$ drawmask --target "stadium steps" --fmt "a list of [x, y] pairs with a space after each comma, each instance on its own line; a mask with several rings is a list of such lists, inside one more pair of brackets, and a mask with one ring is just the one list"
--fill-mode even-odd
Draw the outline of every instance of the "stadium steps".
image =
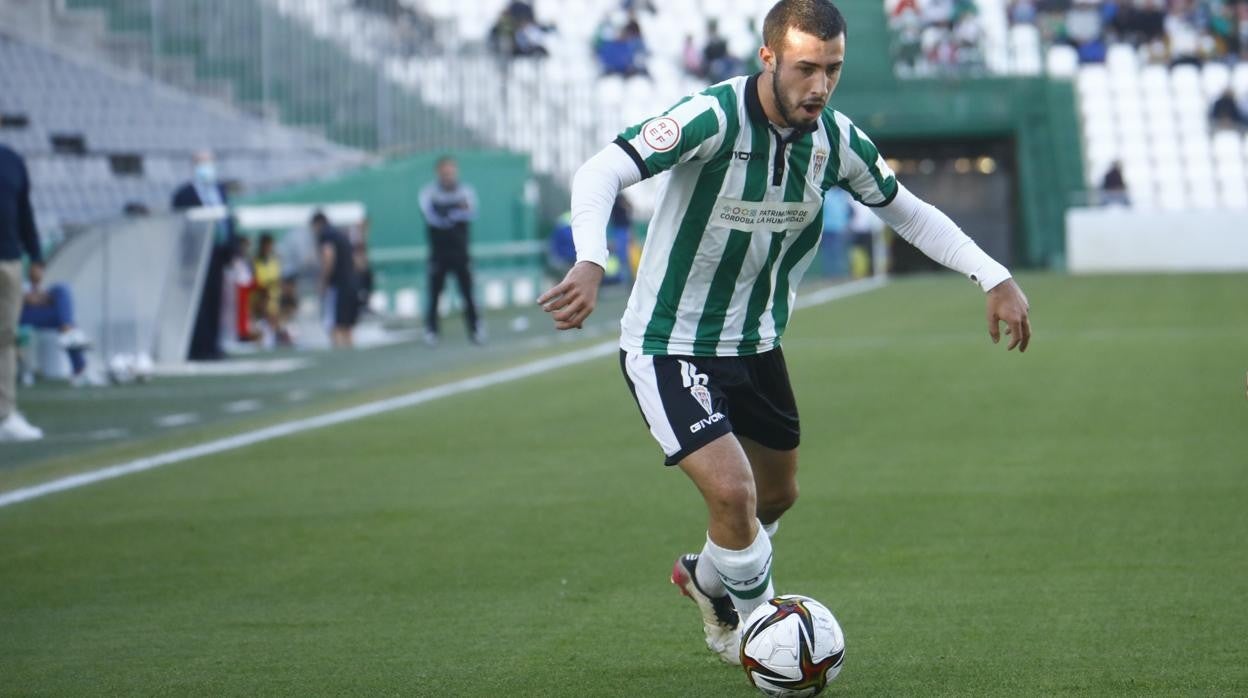
[[[365, 156], [314, 137], [240, 115], [211, 102], [165, 88], [138, 75], [104, 70], [97, 63], [65, 56], [44, 47], [0, 35], [0, 113], [17, 117], [18, 125], [0, 130], [0, 138], [26, 156], [34, 180], [33, 198], [39, 224], [54, 240], [61, 225], [68, 227], [118, 215], [124, 203], [137, 201], [156, 211], [165, 207], [174, 188], [189, 178], [189, 159], [192, 151], [205, 146], [216, 148], [222, 175], [255, 192], [365, 161]], [[73, 153], [54, 146], [53, 137], [68, 138], [77, 145]], [[137, 172], [114, 167], [128, 162], [137, 165]]]

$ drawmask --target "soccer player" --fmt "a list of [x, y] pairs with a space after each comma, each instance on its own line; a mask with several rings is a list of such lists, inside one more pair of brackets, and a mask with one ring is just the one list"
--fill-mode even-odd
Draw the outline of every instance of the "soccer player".
[[666, 454], [666, 464], [679, 466], [703, 495], [710, 519], [702, 553], [680, 557], [671, 580], [700, 607], [708, 647], [729, 663], [738, 663], [741, 618], [773, 596], [771, 540], [782, 514], [796, 502], [799, 419], [779, 342], [789, 322], [798, 281], [816, 254], [822, 226], [821, 205], [825, 191], [837, 186], [870, 207], [902, 237], [945, 266], [963, 273], [986, 293], [989, 334], [998, 343], [1001, 321], [1007, 325], [1008, 349], [1026, 350], [1030, 339], [1027, 299], [1004, 267], [987, 255], [946, 216], [902, 187], [867, 136], [827, 103], [838, 82], [846, 52], [846, 25], [830, 0], [781, 0], [769, 11], [764, 24], [760, 74], [730, 79], [683, 100], [663, 114], [628, 129], [576, 172], [572, 193], [573, 231], [578, 260], [562, 281], [538, 299], [560, 330], [579, 328], [594, 309], [607, 255], [605, 232], [612, 202], [621, 189], [667, 170], [671, 174], [658, 196], [632, 295], [623, 316], [620, 359], [625, 378], [651, 432]]

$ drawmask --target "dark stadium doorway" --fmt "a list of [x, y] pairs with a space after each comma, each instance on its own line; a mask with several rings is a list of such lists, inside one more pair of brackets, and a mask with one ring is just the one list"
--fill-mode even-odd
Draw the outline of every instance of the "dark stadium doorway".
[[[957, 140], [943, 137], [937, 142], [919, 139], [880, 139], [877, 144], [897, 174], [899, 181], [918, 196], [946, 213], [989, 254], [1006, 266], [1014, 265], [1018, 225], [1015, 143], [1011, 138]], [[899, 238], [889, 240], [893, 273], [912, 273], [938, 270], [942, 267]]]

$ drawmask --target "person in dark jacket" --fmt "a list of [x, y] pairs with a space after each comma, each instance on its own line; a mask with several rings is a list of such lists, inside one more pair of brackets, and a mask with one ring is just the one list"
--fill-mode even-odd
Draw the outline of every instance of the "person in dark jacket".
[[429, 287], [425, 318], [426, 328], [425, 341], [431, 345], [437, 344], [439, 333], [438, 305], [448, 272], [455, 276], [463, 299], [466, 325], [470, 341], [481, 345], [484, 337], [475, 305], [469, 253], [469, 223], [476, 217], [477, 199], [474, 189], [459, 181], [457, 162], [452, 157], [441, 157], [436, 164], [437, 179], [424, 187], [420, 193], [420, 205], [427, 225], [429, 257]]
[[[218, 227], [195, 319], [188, 358], [195, 360], [216, 360], [225, 356], [220, 343], [221, 307], [224, 284], [225, 269], [235, 252], [236, 238], [231, 219], [226, 218]], [[174, 192], [171, 205], [175, 211], [203, 207], [229, 206], [228, 195], [224, 186], [219, 182], [213, 154], [209, 151], [201, 151], [195, 154], [193, 161], [194, 167], [192, 179]]]
[[317, 241], [321, 269], [319, 287], [322, 303], [324, 324], [330, 336], [332, 345], [337, 348], [350, 348], [353, 344], [353, 329], [358, 319], [360, 305], [353, 247], [347, 234], [331, 225], [324, 213], [317, 211], [309, 223]]
[[22, 267], [23, 250], [30, 261], [30, 268], [37, 278], [43, 267], [39, 238], [30, 201], [30, 181], [24, 159], [12, 149], [0, 144], [0, 441], [28, 441], [42, 438], [43, 431], [27, 422], [17, 409], [16, 388], [17, 333], [19, 317], [23, 302]]

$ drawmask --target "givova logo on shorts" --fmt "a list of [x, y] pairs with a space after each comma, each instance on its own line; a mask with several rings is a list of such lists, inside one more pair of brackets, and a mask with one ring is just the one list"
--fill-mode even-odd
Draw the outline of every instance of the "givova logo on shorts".
[[690, 426], [690, 433], [696, 433], [709, 426], [723, 420], [724, 416], [720, 413], [714, 411], [711, 396], [708, 388], [709, 376], [698, 372], [695, 366], [683, 360], [677, 360], [681, 368], [682, 383], [684, 387], [689, 389], [691, 395], [706, 412], [708, 416], [691, 425]]

